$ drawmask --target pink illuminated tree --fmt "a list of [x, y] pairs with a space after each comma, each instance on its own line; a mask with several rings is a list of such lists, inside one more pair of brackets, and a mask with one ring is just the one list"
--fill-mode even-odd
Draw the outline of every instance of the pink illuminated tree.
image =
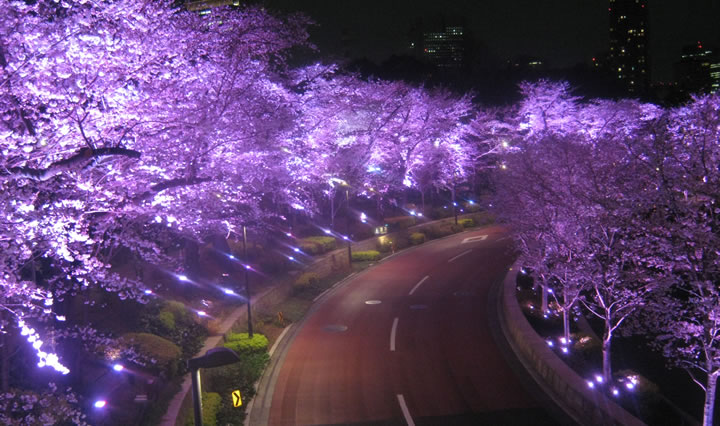
[[656, 237], [657, 267], [664, 272], [663, 277], [670, 284], [656, 301], [651, 321], [659, 330], [656, 341], [669, 362], [686, 370], [705, 393], [703, 425], [712, 425], [718, 378], [720, 374], [720, 294], [717, 287], [720, 279], [720, 189], [720, 115], [720, 97], [715, 95], [696, 98], [687, 105], [670, 111], [652, 130], [652, 135], [637, 156], [646, 165], [646, 174], [653, 177], [655, 185], [651, 190], [654, 210], [648, 221], [648, 232]]
[[282, 143], [298, 112], [278, 73], [284, 66], [285, 50], [307, 40], [304, 21], [296, 18], [280, 19], [261, 9], [218, 10], [209, 17], [171, 9], [170, 2], [121, 1], [106, 3], [76, 1], [27, 3], [7, 0], [2, 2], [0, 57], [0, 133], [0, 190], [3, 233], [0, 237], [2, 331], [24, 336], [36, 350], [39, 366], [48, 365], [65, 374], [69, 371], [43, 340], [45, 331], [77, 320], [56, 311], [57, 302], [98, 287], [142, 302], [146, 285], [137, 280], [110, 272], [114, 253], [122, 247], [131, 250], [137, 260], [178, 269], [179, 261], [167, 253], [167, 244], [180, 236], [199, 239], [220, 232], [229, 233], [240, 225], [265, 216], [269, 207], [298, 201], [284, 190], [297, 180], [289, 171]]

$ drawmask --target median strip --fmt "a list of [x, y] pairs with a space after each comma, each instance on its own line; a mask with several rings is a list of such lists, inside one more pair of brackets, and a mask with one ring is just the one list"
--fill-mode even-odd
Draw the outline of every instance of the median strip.
[[429, 279], [429, 276], [426, 276], [418, 282], [410, 291], [408, 295], [412, 295], [420, 286], [420, 285], [428, 279]]
[[452, 258], [448, 260], [449, 263], [454, 261], [455, 260], [471, 252], [472, 250], [473, 249], [469, 249]]
[[403, 395], [401, 394], [397, 394], [398, 401], [405, 420], [408, 426], [415, 426], [415, 424], [410, 414], [408, 409]]

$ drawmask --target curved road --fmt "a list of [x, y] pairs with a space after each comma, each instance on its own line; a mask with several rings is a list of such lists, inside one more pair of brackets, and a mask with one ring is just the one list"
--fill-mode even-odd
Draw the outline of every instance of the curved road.
[[390, 424], [427, 425], [494, 425], [553, 424], [538, 402], [526, 392], [512, 371], [492, 337], [488, 301], [490, 287], [502, 279], [512, 260], [508, 252], [510, 248], [500, 227], [490, 227], [449, 237], [398, 254], [359, 274], [332, 291], [319, 303], [297, 332], [281, 362], [272, 393], [268, 424], [275, 425]]

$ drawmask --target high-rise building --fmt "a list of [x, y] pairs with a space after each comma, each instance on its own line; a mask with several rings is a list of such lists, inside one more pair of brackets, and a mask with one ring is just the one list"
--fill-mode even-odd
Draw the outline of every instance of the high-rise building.
[[610, 48], [608, 60], [608, 66], [621, 85], [629, 92], [633, 94], [646, 94], [650, 84], [650, 65], [648, 51], [648, 21], [647, 0], [609, 0], [609, 12]]
[[465, 55], [465, 41], [464, 28], [461, 26], [446, 26], [444, 32], [427, 32], [423, 34], [423, 55], [424, 59], [440, 68], [453, 69], [460, 68], [464, 65]]
[[716, 92], [720, 87], [720, 53], [719, 49], [709, 48], [699, 41], [696, 44], [683, 47], [680, 61], [674, 64], [675, 79], [680, 89], [686, 93], [699, 93]]

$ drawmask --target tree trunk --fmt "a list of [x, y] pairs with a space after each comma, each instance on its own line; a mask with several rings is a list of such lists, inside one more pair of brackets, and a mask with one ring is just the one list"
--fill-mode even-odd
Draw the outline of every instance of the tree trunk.
[[703, 418], [703, 426], [712, 426], [713, 422], [714, 409], [716, 388], [717, 383], [718, 371], [713, 372], [708, 374], [706, 386], [704, 407]]
[[[10, 336], [7, 334], [0, 334], [0, 391], [5, 393], [9, 391], [9, 382], [10, 360]], [[6, 323], [6, 312], [0, 313], [2, 321]]]
[[424, 215], [426, 214], [425, 209], [425, 190], [423, 189], [421, 189], [421, 195], [422, 211]]
[[330, 219], [330, 230], [334, 230], [335, 207], [334, 204], [334, 193], [331, 194], [333, 195], [329, 195], [330, 201], [331, 212]]
[[602, 354], [603, 356], [603, 377], [606, 383], [609, 383], [612, 377], [611, 362], [611, 339], [610, 324], [606, 323], [606, 327], [603, 338]]
[[546, 286], [545, 285], [541, 285], [542, 292], [541, 295], [541, 311], [543, 315], [547, 314], [548, 308], [548, 290]]
[[199, 272], [200, 268], [200, 260], [199, 245], [194, 241], [190, 239], [185, 239], [183, 248], [185, 271], [186, 275], [192, 276], [196, 276]]
[[563, 314], [563, 327], [564, 337], [569, 341], [570, 331], [570, 320], [569, 322], [571, 306], [568, 306], [567, 294], [566, 290], [563, 290], [563, 308], [562, 306]]

